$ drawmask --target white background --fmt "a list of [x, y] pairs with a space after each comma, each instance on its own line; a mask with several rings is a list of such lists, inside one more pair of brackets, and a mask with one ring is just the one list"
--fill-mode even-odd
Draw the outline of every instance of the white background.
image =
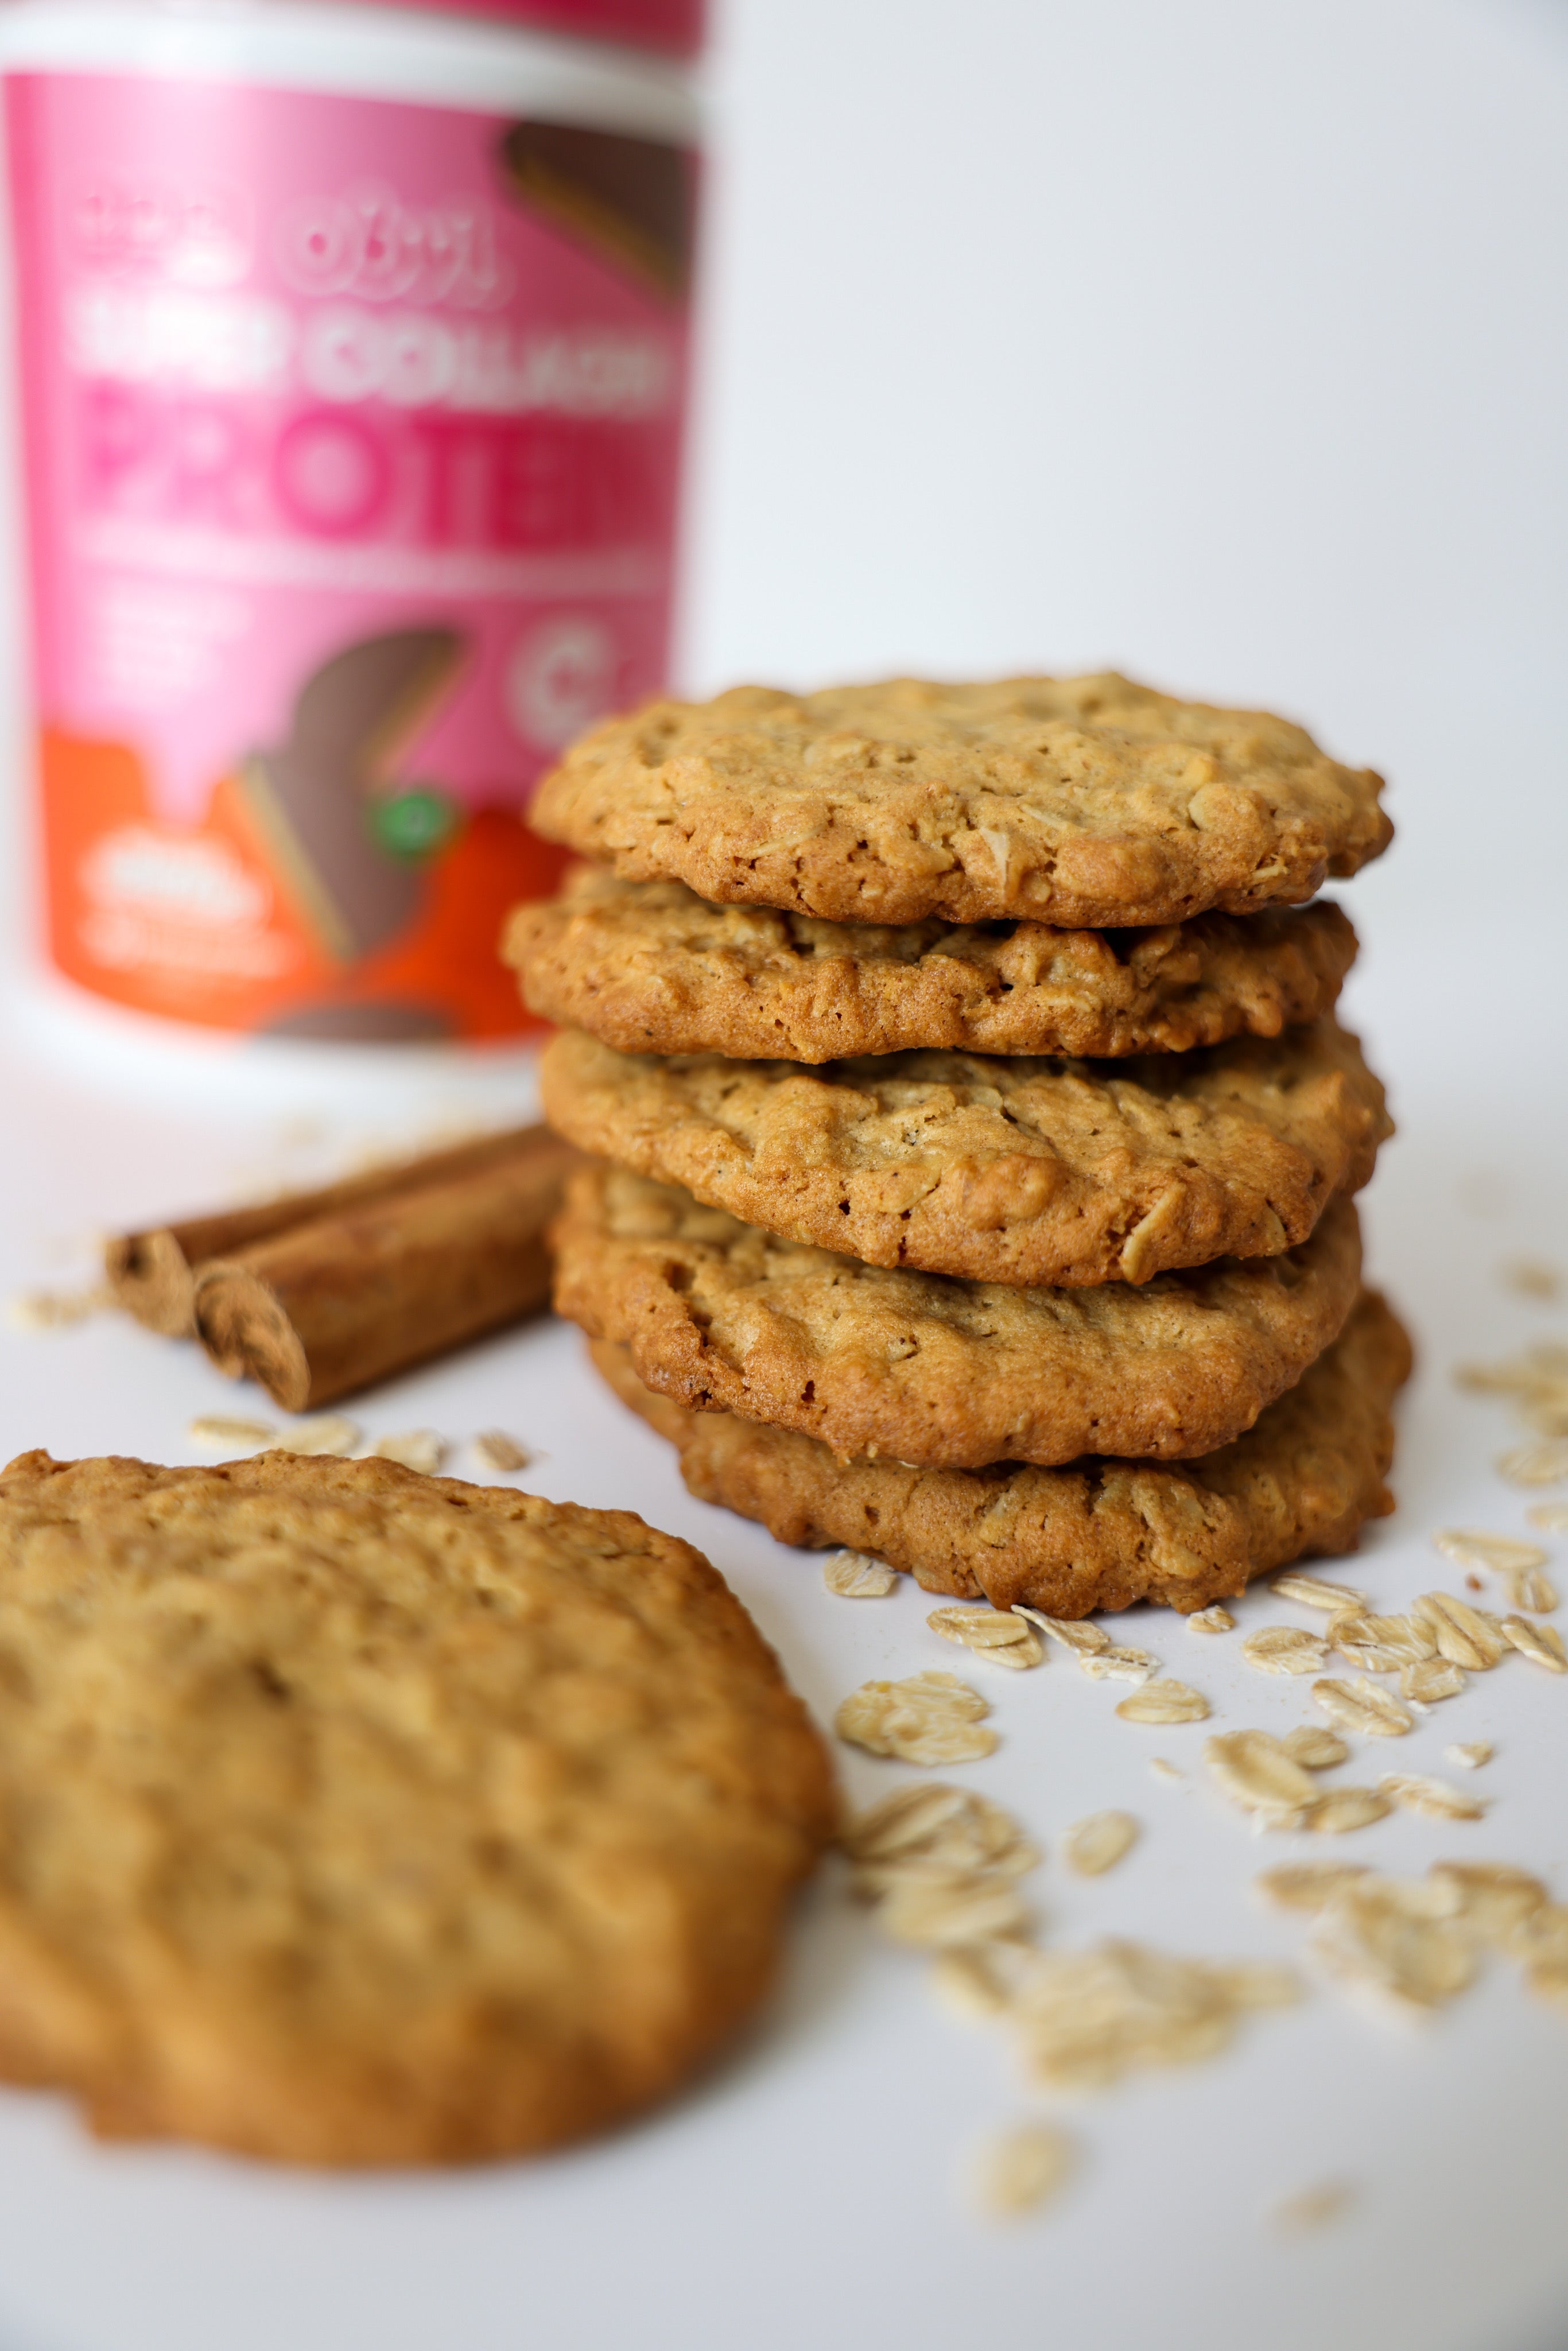
[[[1400, 841], [1346, 895], [1367, 945], [1346, 1002], [1389, 1083], [1401, 1129], [1366, 1199], [1372, 1259], [1417, 1332], [1423, 1367], [1404, 1412], [1398, 1513], [1346, 1573], [1396, 1604], [1448, 1573], [1426, 1540], [1443, 1522], [1523, 1531], [1522, 1498], [1491, 1475], [1504, 1416], [1451, 1390], [1451, 1363], [1564, 1330], [1565, 1316], [1509, 1297], [1495, 1272], [1511, 1250], [1566, 1257], [1563, 299], [1568, 266], [1568, 16], [1526, 0], [736, 0], [715, 63], [719, 141], [685, 668], [689, 684], [1116, 664], [1178, 690], [1276, 705], [1307, 720], [1336, 753], [1386, 768]], [[948, 2022], [829, 1880], [808, 1904], [783, 1996], [740, 2057], [690, 2099], [613, 2143], [554, 2162], [439, 2180], [317, 2182], [171, 2150], [94, 2151], [55, 2100], [0, 2097], [0, 2340], [5, 2351], [558, 2351], [1066, 2346], [1545, 2351], [1568, 2340], [1568, 2025], [1499, 1970], [1426, 2034], [1392, 2033], [1321, 1990], [1294, 2015], [1260, 2019], [1227, 2062], [1120, 2091], [1075, 2116], [1080, 2181], [1050, 2217], [1000, 2237], [965, 2214], [954, 2172], [971, 2136], [1031, 2109], [998, 2042]], [[0, 1081], [5, 1146], [0, 1289], [56, 1279], [87, 1231], [329, 1163], [363, 1135], [416, 1132], [465, 1102], [526, 1102], [526, 1071], [465, 1088], [416, 1063], [402, 1083], [277, 1062], [249, 1076], [84, 1043], [15, 994]], [[571, 1333], [548, 1325], [404, 1383], [365, 1406], [368, 1427], [509, 1426], [541, 1448], [540, 1490], [631, 1508], [699, 1541], [732, 1577], [821, 1714], [866, 1674], [945, 1664], [915, 1593], [855, 1607], [822, 1594], [815, 1563], [685, 1498], [668, 1455], [592, 1386]], [[1048, 1934], [1066, 1943], [1115, 1929], [1191, 1952], [1296, 1951], [1301, 1936], [1246, 1896], [1266, 1849], [1200, 1788], [1156, 1787], [1148, 1754], [1193, 1762], [1202, 1731], [1135, 1731], [1060, 1660], [1034, 1677], [991, 1676], [1004, 1745], [971, 1779], [1020, 1812], [1050, 1848], [1082, 1812], [1124, 1802], [1146, 1834], [1118, 1875], [1075, 1886], [1051, 1854], [1039, 1885]], [[1568, 1689], [1516, 1661], [1347, 1775], [1437, 1768], [1448, 1739], [1495, 1736], [1489, 1821], [1464, 1830], [1400, 1817], [1354, 1841], [1382, 1866], [1483, 1852], [1542, 1868], [1568, 1899]], [[26, 1445], [181, 1458], [190, 1414], [247, 1402], [185, 1352], [107, 1321], [48, 1340], [0, 1332], [0, 1458]], [[1251, 1677], [1228, 1645], [1152, 1616], [1129, 1628], [1238, 1723], [1300, 1720], [1301, 1686]], [[1307, 2244], [1281, 2244], [1266, 2218], [1276, 2199], [1332, 2175], [1356, 2186], [1353, 2217]], [[849, 1759], [857, 1796], [892, 1783], [894, 1767]]]

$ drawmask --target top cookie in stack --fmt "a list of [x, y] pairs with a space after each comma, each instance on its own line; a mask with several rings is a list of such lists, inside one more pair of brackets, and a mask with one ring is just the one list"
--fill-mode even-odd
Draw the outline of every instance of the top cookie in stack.
[[[658, 704], [589, 735], [541, 789], [532, 821], [599, 865], [554, 903], [518, 910], [506, 943], [532, 1008], [573, 1026], [545, 1055], [545, 1108], [563, 1134], [619, 1167], [580, 1177], [560, 1228], [558, 1301], [658, 1395], [690, 1481], [795, 1540], [852, 1542], [946, 1590], [1000, 1592], [1073, 1612], [1151, 1593], [1192, 1608], [1301, 1551], [1343, 1548], [1386, 1498], [1387, 1401], [1404, 1368], [1403, 1335], [1359, 1288], [1359, 1240], [1350, 1203], [1388, 1129], [1380, 1087], [1332, 1012], [1355, 940], [1336, 906], [1305, 904], [1326, 874], [1350, 875], [1388, 842], [1375, 775], [1340, 767], [1284, 720], [1187, 704], [1103, 676], [950, 687], [908, 681], [798, 696], [745, 688], [702, 705]], [[1120, 1533], [1106, 1498], [1132, 1479], [1138, 1497]]]

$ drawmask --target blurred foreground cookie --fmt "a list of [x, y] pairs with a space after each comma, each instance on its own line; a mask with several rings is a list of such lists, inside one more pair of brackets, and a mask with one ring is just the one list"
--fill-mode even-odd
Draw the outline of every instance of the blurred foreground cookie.
[[592, 1346], [593, 1362], [619, 1395], [680, 1448], [682, 1475], [692, 1494], [761, 1522], [782, 1542], [868, 1552], [911, 1573], [925, 1590], [989, 1601], [1004, 1610], [1019, 1602], [1067, 1618], [1155, 1600], [1190, 1614], [1295, 1558], [1354, 1550], [1362, 1524], [1394, 1509], [1384, 1479], [1393, 1455], [1392, 1400], [1410, 1371], [1411, 1351], [1404, 1331], [1379, 1295], [1365, 1291], [1340, 1339], [1244, 1436], [1208, 1457], [1179, 1467], [1098, 1458], [1059, 1468], [1005, 1466], [971, 1471], [918, 1469], [887, 1460], [841, 1465], [826, 1446], [809, 1437], [727, 1416], [690, 1412], [639, 1384], [625, 1352], [602, 1342]]
[[1307, 1241], [1279, 1256], [1159, 1276], [1144, 1288], [1024, 1289], [866, 1266], [836, 1253], [783, 1240], [695, 1202], [690, 1195], [615, 1168], [591, 1165], [574, 1177], [554, 1234], [557, 1309], [596, 1338], [623, 1344], [642, 1382], [692, 1409], [730, 1412], [818, 1437], [839, 1456], [966, 1468], [1006, 1460], [1059, 1464], [1090, 1452], [1173, 1459], [1207, 1454], [1238, 1436], [1336, 1338], [1359, 1293], [1361, 1254], [1357, 1213], [1349, 1202], [1334, 1202]]
[[0, 2074], [75, 2091], [105, 2135], [178, 2135], [272, 2158], [329, 2165], [443, 2162], [536, 2150], [604, 2126], [670, 2092], [732, 2032], [769, 1984], [789, 1895], [832, 1830], [831, 1772], [821, 1743], [741, 1606], [699, 1553], [634, 1518], [417, 1475], [392, 1465], [271, 1455], [212, 1469], [167, 1469], [120, 1458], [59, 1464], [33, 1452], [0, 1473]]
[[1019, 916], [1070, 929], [1172, 923], [1216, 907], [1236, 914], [1309, 900], [1327, 875], [1349, 876], [1386, 847], [1393, 830], [1378, 807], [1379, 778], [1332, 761], [1301, 728], [1274, 716], [1183, 702], [1109, 674], [1062, 680], [1025, 677], [974, 685], [899, 680], [800, 695], [741, 686], [705, 705], [657, 702], [591, 730], [542, 784], [528, 811], [534, 829], [632, 880], [681, 880], [707, 900], [769, 905], [848, 923], [979, 922]]
[[624, 1055], [573, 1031], [553, 1040], [540, 1065], [544, 1109], [552, 1127], [580, 1148], [674, 1185], [750, 1224], [863, 1260], [1023, 1286], [1142, 1282], [1166, 1269], [1278, 1253], [1306, 1238], [1330, 1198], [1364, 1185], [1391, 1122], [1355, 1040], [1328, 1019], [1270, 1040], [1242, 1039], [1206, 1050], [1104, 1063], [922, 1052], [802, 1068], [789, 1062]]
[[897, 926], [834, 923], [766, 907], [709, 904], [678, 882], [629, 883], [593, 870], [580, 872], [559, 899], [528, 903], [514, 911], [502, 946], [532, 1010], [627, 1052], [708, 1053], [810, 1062], [933, 1047], [1002, 1054], [1111, 1056], [1187, 1050], [1244, 1033], [1270, 1037], [1332, 1009], [1356, 951], [1355, 935], [1345, 914], [1332, 902], [1238, 917], [1211, 913], [1189, 923], [1114, 933], [1055, 929], [1033, 921], [962, 927], [937, 921]]

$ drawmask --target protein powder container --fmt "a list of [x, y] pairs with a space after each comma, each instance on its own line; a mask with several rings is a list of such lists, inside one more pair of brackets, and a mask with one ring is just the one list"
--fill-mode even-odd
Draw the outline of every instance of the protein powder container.
[[429, 1040], [500, 1039], [531, 1026], [495, 947], [507, 908], [554, 888], [560, 860], [523, 821], [533, 781], [583, 726], [664, 684], [670, 627], [696, 182], [691, 64], [702, 0], [510, 0], [465, 12], [274, 0], [13, 0], [0, 14], [15, 242], [37, 743], [50, 957], [69, 980], [121, 1006], [214, 1029], [293, 1038]]

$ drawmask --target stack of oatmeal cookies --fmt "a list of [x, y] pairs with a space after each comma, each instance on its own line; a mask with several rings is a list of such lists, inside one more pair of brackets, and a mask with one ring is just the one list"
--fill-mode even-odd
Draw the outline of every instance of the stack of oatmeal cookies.
[[610, 1383], [678, 1446], [688, 1488], [763, 1523], [783, 1541], [873, 1552], [935, 1591], [1074, 1615], [1151, 1598], [1192, 1612], [1297, 1556], [1349, 1550], [1364, 1520], [1389, 1510], [1390, 1402], [1410, 1364], [1404, 1332], [1363, 1277], [1354, 1198], [1389, 1128], [1381, 1087], [1333, 1009], [1356, 944], [1344, 913], [1313, 893], [1379, 854], [1391, 836], [1374, 773], [1343, 768], [1282, 719], [1191, 704], [1104, 675], [953, 686], [905, 681], [800, 695], [744, 688], [701, 705], [660, 703], [597, 728], [543, 786], [532, 820], [593, 863], [558, 901], [518, 910], [506, 943], [531, 1008], [564, 1026], [543, 1060], [546, 1114], [597, 1163], [575, 1177], [557, 1232], [557, 1306], [586, 1329]]

